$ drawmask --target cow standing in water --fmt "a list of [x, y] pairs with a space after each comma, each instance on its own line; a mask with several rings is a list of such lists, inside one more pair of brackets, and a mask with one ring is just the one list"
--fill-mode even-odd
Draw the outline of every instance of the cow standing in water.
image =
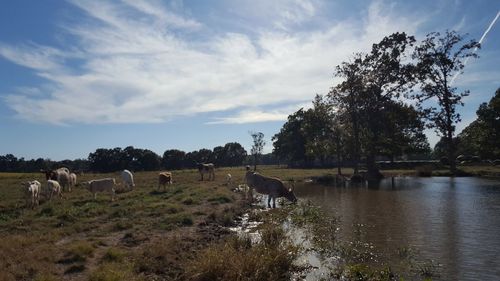
[[201, 178], [200, 180], [203, 181], [204, 177], [204, 174], [208, 174], [208, 180], [215, 180], [215, 171], [214, 164], [212, 163], [206, 163], [208, 164], [201, 163], [197, 163], [197, 165]]
[[268, 195], [268, 207], [271, 208], [270, 201], [273, 200], [273, 208], [276, 208], [275, 202], [276, 198], [280, 197], [284, 197], [290, 201], [296, 203], [297, 199], [293, 192], [291, 188], [290, 189], [286, 188], [284, 184], [280, 179], [276, 178], [263, 176], [256, 172], [250, 171], [248, 168], [245, 176], [246, 184], [251, 188], [255, 189], [255, 191], [259, 193]]

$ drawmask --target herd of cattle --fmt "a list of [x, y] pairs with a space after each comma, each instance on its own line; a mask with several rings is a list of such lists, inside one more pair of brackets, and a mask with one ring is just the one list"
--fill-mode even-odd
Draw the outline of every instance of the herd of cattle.
[[[62, 192], [71, 192], [71, 189], [77, 185], [77, 175], [70, 172], [68, 168], [63, 167], [58, 169], [45, 171], [44, 169], [40, 171], [45, 174], [47, 182], [46, 188], [42, 188], [42, 184], [36, 180], [21, 183], [24, 193], [27, 207], [33, 208], [39, 204], [39, 199], [42, 195], [51, 200], [54, 195], [62, 198]], [[277, 178], [263, 176], [255, 171], [251, 171], [249, 166], [246, 166], [245, 183], [238, 186], [248, 192], [254, 190], [259, 193], [268, 195], [268, 207], [271, 207], [270, 203], [273, 199], [273, 208], [275, 208], [275, 200], [279, 197], [284, 197], [293, 203], [297, 201], [292, 189], [285, 186], [284, 182]], [[87, 181], [81, 183], [96, 199], [97, 193], [108, 192], [111, 197], [111, 201], [114, 201], [115, 195], [115, 188], [117, 185], [115, 178], [105, 178]], [[214, 164], [210, 163], [205, 164], [199, 163], [197, 165], [200, 176], [200, 181], [204, 181], [204, 175], [208, 174], [208, 180], [215, 180], [215, 169]], [[120, 174], [121, 181], [126, 189], [132, 190], [135, 186], [133, 173], [128, 170], [123, 170]], [[171, 172], [160, 172], [158, 175], [158, 189], [162, 186], [164, 190], [169, 185], [173, 183]], [[226, 174], [226, 185], [232, 186], [232, 178], [231, 174]]]

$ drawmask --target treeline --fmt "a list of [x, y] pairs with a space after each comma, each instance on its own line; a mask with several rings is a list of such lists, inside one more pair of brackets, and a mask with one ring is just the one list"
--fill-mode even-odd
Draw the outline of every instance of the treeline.
[[[482, 103], [476, 112], [477, 119], [470, 124], [459, 133], [454, 139], [454, 143], [457, 149], [457, 155], [462, 155], [468, 158], [475, 156], [483, 160], [495, 160], [500, 159], [500, 89], [499, 87], [489, 102]], [[447, 148], [445, 140], [440, 140], [436, 145], [433, 152], [436, 159], [440, 159], [447, 156], [446, 154]]]
[[[434, 32], [427, 35], [425, 39], [418, 44], [414, 37], [405, 33], [395, 33], [385, 37], [378, 43], [372, 45], [370, 52], [356, 54], [335, 68], [334, 75], [339, 82], [332, 86], [328, 94], [316, 96], [311, 109], [301, 109], [290, 115], [281, 130], [273, 137], [274, 153], [280, 158], [295, 166], [346, 164], [353, 167], [356, 174], [362, 162], [366, 168], [368, 178], [375, 179], [382, 177], [377, 166], [377, 160], [391, 160], [400, 157], [422, 157], [429, 156], [431, 151], [424, 132], [425, 128], [432, 128], [441, 136], [451, 171], [456, 173], [457, 144], [455, 140], [456, 123], [461, 120], [456, 108], [463, 105], [463, 97], [468, 95], [469, 91], [458, 92], [457, 88], [451, 86], [456, 76], [460, 74], [465, 66], [464, 61], [471, 57], [477, 57], [476, 51], [481, 45], [473, 40], [464, 43], [464, 37], [453, 31], [442, 34]], [[473, 140], [464, 136], [461, 140], [468, 145]], [[491, 140], [491, 136], [485, 136], [483, 143]], [[483, 153], [488, 156], [490, 147]]]
[[[246, 165], [252, 163], [253, 159], [239, 143], [235, 142], [231, 142], [222, 146], [218, 146], [212, 149], [202, 149], [190, 152], [186, 152], [176, 149], [170, 149], [165, 151], [161, 156], [150, 150], [137, 148], [130, 146], [123, 148], [118, 147], [110, 149], [100, 148], [94, 152], [90, 153], [87, 159], [83, 159], [56, 161], [41, 158], [29, 160], [22, 158], [17, 158], [11, 154], [0, 156], [0, 172], [37, 172], [43, 169], [50, 169], [63, 166], [77, 172], [113, 172], [125, 169], [136, 171], [153, 171], [163, 169], [171, 170], [195, 168], [197, 162], [212, 162], [218, 167], [229, 167]], [[260, 157], [260, 164], [268, 165], [273, 164], [278, 164], [277, 158], [270, 154], [265, 154]]]

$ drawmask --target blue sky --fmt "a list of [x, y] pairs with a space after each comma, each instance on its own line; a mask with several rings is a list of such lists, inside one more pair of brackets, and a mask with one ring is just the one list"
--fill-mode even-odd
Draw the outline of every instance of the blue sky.
[[[453, 29], [479, 40], [500, 10], [500, 2], [495, 0], [353, 1], [292, 0], [204, 1], [118, 0], [114, 1], [8, 0], [0, 3], [0, 155], [9, 153], [29, 159], [41, 157], [56, 160], [85, 158], [96, 149], [131, 146], [150, 149], [161, 155], [166, 149], [177, 148], [186, 151], [213, 147], [234, 141], [239, 142], [249, 151], [251, 144], [250, 131], [262, 131], [267, 139], [266, 153], [272, 150], [271, 137], [278, 132], [289, 114], [309, 104], [315, 94], [325, 94], [338, 81], [333, 78], [333, 68], [356, 52], [368, 51], [371, 45], [392, 32], [404, 31], [421, 39], [429, 32]], [[475, 112], [479, 104], [489, 100], [500, 85], [500, 27], [497, 21], [483, 40], [479, 59], [469, 61], [464, 74], [457, 77], [454, 86], [472, 91], [460, 111], [463, 117], [458, 132], [476, 118]], [[434, 133], [428, 132], [431, 145], [438, 140]]]

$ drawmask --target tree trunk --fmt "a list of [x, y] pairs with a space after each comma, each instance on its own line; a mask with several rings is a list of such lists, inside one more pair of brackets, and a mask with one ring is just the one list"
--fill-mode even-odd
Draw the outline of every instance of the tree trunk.
[[353, 117], [353, 125], [354, 145], [354, 151], [353, 155], [354, 161], [353, 166], [354, 174], [358, 174], [359, 172], [359, 162], [360, 158], [359, 154], [360, 154], [359, 134], [359, 130], [357, 118], [356, 114], [354, 113], [352, 119]]
[[341, 153], [340, 140], [340, 136], [338, 135], [337, 134], [336, 138], [337, 162], [337, 171], [338, 175], [342, 175], [341, 166]]
[[258, 155], [256, 154], [254, 154], [254, 171], [256, 171], [257, 165], [257, 161]]
[[380, 173], [380, 171], [375, 162], [375, 155], [372, 153], [370, 153], [367, 157], [367, 163], [366, 161], [367, 167], [367, 175], [366, 179], [369, 181], [376, 181], [380, 180], [385, 177]]
[[453, 135], [451, 130], [448, 130], [447, 135], [448, 149], [447, 153], [449, 161], [450, 168], [450, 172], [454, 175], [456, 175], [457, 171], [456, 165], [455, 146], [453, 142]]

